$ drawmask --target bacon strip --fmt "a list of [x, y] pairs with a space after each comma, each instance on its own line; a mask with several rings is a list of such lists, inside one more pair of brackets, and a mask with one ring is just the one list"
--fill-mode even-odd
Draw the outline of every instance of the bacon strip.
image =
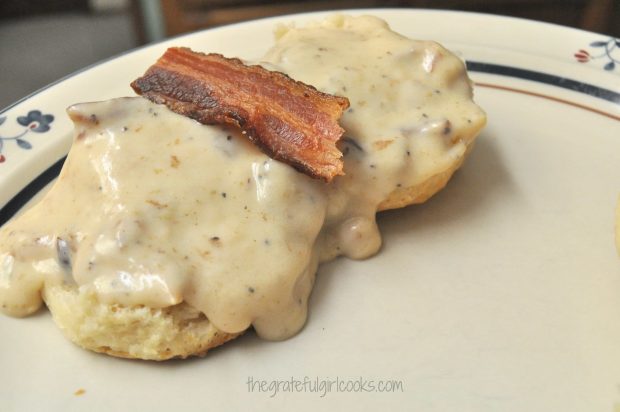
[[335, 144], [345, 131], [336, 123], [349, 104], [348, 99], [319, 92], [315, 88], [294, 80], [282, 73], [267, 70], [259, 66], [246, 66], [237, 58], [226, 58], [218, 54], [203, 54], [184, 48], [168, 48], [162, 57], [131, 85], [135, 92], [156, 103], [164, 104], [174, 112], [190, 117], [204, 124], [231, 124], [240, 128], [256, 145], [273, 158], [282, 161], [311, 176], [329, 182], [337, 175], [343, 174], [342, 154]]

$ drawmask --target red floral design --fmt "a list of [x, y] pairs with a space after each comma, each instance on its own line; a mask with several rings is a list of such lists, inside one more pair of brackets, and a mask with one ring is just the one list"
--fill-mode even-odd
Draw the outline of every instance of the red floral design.
[[583, 49], [581, 49], [573, 55], [580, 63], [585, 63], [589, 61], [590, 60], [590, 56], [589, 52]]

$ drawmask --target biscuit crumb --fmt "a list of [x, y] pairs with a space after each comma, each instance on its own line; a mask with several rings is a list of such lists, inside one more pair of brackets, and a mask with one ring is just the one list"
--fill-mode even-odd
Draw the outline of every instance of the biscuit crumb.
[[81, 396], [85, 394], [86, 390], [82, 388], [79, 389], [74, 392], [75, 397], [76, 396]]

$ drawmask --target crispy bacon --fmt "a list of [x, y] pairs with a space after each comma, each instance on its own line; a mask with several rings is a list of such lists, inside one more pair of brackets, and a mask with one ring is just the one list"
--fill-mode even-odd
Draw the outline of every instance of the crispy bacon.
[[309, 175], [330, 182], [335, 175], [343, 174], [342, 154], [335, 145], [344, 132], [337, 121], [349, 104], [348, 99], [319, 92], [313, 87], [294, 80], [282, 73], [267, 70], [259, 66], [247, 66], [240, 59], [224, 57], [218, 54], [203, 54], [184, 48], [168, 48], [165, 53], [144, 75], [131, 83], [132, 88], [139, 94], [156, 103], [164, 104], [174, 112], [190, 117], [204, 124], [231, 124], [238, 127], [260, 148], [270, 156], [284, 162]]

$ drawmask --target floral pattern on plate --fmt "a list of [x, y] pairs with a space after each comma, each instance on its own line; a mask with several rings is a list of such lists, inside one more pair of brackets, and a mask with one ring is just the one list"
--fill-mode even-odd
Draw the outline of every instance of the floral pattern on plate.
[[[50, 130], [51, 124], [54, 120], [54, 116], [50, 114], [44, 114], [38, 110], [33, 110], [28, 112], [26, 116], [19, 116], [16, 120], [18, 124], [24, 127], [24, 129], [18, 133], [13, 135], [4, 135], [0, 130], [0, 163], [4, 163], [6, 161], [6, 157], [3, 151], [6, 143], [12, 141], [16, 143], [17, 147], [26, 150], [32, 149], [32, 144], [24, 137], [30, 132], [41, 133], [45, 133]], [[8, 117], [0, 117], [0, 126], [4, 124], [7, 118]]]
[[585, 49], [579, 49], [574, 55], [578, 62], [583, 63], [587, 63], [593, 60], [603, 59], [605, 63], [603, 67], [605, 71], [614, 71], [617, 65], [620, 65], [620, 39], [614, 38], [613, 37], [606, 40], [600, 40], [591, 42], [589, 47], [597, 49], [591, 52]]

